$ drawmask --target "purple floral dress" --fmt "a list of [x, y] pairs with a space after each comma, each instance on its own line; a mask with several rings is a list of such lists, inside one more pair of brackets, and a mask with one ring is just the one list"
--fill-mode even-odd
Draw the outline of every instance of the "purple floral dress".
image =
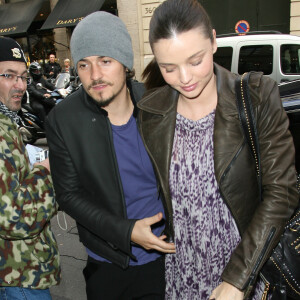
[[222, 199], [219, 191], [214, 172], [213, 145], [213, 134], [215, 111], [201, 119], [194, 121], [185, 118], [178, 113], [177, 116], [175, 133], [170, 170], [170, 186], [173, 209], [173, 217], [175, 236], [176, 254], [166, 254], [166, 299], [207, 300], [212, 292], [221, 282], [221, 275], [233, 251], [241, 239], [234, 220], [227, 206]]

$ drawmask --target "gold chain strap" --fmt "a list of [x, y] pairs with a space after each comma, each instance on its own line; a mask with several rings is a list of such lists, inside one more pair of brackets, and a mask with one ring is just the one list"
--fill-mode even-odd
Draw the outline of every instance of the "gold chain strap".
[[243, 84], [243, 79], [246, 74], [245, 72], [241, 77], [240, 88], [241, 86], [241, 93], [242, 101], [244, 109], [246, 119], [247, 123], [248, 130], [250, 138], [252, 150], [254, 154], [255, 164], [257, 174], [258, 178], [260, 176], [259, 167], [258, 156], [256, 151], [252, 134], [249, 119], [248, 112], [246, 106], [244, 95]]
[[300, 295], [299, 291], [295, 289], [291, 283], [290, 283], [288, 279], [283, 272], [282, 273], [280, 268], [273, 258], [272, 257], [270, 258], [276, 267], [284, 278], [287, 283], [292, 289], [296, 294]]

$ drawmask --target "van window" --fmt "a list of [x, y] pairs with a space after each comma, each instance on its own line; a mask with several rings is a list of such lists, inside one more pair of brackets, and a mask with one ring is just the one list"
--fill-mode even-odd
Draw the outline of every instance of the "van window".
[[283, 44], [280, 49], [281, 67], [282, 73], [287, 74], [300, 74], [300, 45], [294, 44]]
[[238, 74], [242, 74], [249, 71], [257, 71], [262, 72], [266, 75], [270, 75], [273, 70], [273, 49], [272, 45], [254, 45], [252, 46], [244, 46], [240, 48], [239, 60], [238, 67]]
[[229, 47], [219, 47], [218, 46], [217, 51], [214, 55], [214, 61], [218, 64], [222, 66], [230, 71], [231, 70], [232, 58], [233, 52], [233, 48], [228, 46]]

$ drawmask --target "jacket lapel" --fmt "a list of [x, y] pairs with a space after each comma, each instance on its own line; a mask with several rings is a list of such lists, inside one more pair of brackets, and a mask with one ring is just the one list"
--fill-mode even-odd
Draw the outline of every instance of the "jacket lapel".
[[[169, 170], [171, 158], [176, 119], [178, 94], [177, 92], [168, 86], [164, 86], [148, 96], [147, 95], [138, 103], [138, 107], [144, 111], [139, 115], [141, 135], [144, 140], [145, 145], [151, 157], [158, 177], [159, 177], [164, 194], [170, 199], [170, 193], [168, 185], [169, 181]], [[171, 203], [167, 202], [168, 208], [171, 213], [172, 210]]]
[[[145, 139], [145, 143], [153, 157], [154, 163], [161, 167], [155, 167], [159, 171], [159, 175], [162, 183], [169, 183], [169, 170], [172, 151], [177, 109], [178, 92], [168, 86], [165, 86], [154, 91], [149, 91], [140, 102], [138, 105], [143, 112], [140, 121], [141, 131], [142, 135]], [[236, 76], [216, 64], [214, 69], [217, 79], [218, 101], [215, 114], [214, 133], [214, 153], [215, 175], [218, 182], [220, 184], [221, 179], [242, 147], [244, 141], [237, 110], [236, 105], [234, 84]], [[169, 196], [169, 190], [167, 186], [164, 186], [165, 191]]]
[[217, 85], [218, 101], [215, 114], [214, 133], [214, 155], [215, 175], [218, 183], [220, 184], [222, 177], [230, 167], [232, 162], [240, 150], [244, 142], [243, 134], [241, 128], [236, 105], [235, 82], [236, 75], [233, 74], [215, 64], [215, 69], [214, 69], [217, 79]]

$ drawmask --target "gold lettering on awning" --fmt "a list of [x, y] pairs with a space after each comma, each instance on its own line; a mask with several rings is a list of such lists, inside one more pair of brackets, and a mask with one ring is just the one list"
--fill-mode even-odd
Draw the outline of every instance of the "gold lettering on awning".
[[13, 27], [6, 28], [2, 28], [0, 29], [0, 33], [7, 33], [15, 31], [17, 28], [17, 26], [13, 26]]
[[73, 24], [74, 24], [81, 21], [84, 17], [78, 17], [80, 18], [76, 18], [64, 20], [58, 20], [56, 24], [57, 25]]

